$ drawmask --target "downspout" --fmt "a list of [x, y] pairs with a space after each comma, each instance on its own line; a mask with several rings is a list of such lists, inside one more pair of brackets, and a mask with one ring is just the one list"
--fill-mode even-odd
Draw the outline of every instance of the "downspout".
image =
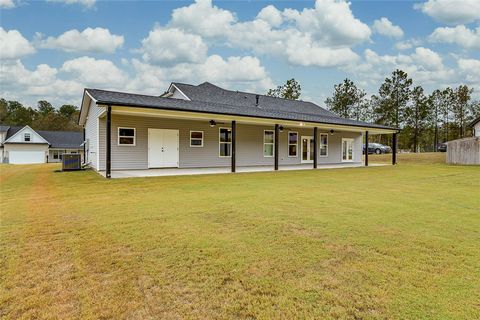
[[83, 125], [83, 163], [85, 166], [86, 162], [86, 134], [85, 125]]
[[111, 178], [111, 105], [107, 106], [106, 127], [106, 178]]

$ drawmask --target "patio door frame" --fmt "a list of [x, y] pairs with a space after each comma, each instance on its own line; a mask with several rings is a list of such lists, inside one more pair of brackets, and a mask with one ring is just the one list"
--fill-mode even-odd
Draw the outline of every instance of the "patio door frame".
[[[354, 139], [352, 138], [342, 138], [341, 151], [341, 161], [344, 162], [354, 162]], [[345, 141], [347, 144], [347, 148], [346, 153], [347, 159], [344, 159], [343, 156], [343, 148]], [[352, 158], [348, 159], [348, 154], [349, 156], [348, 149], [349, 149], [348, 146], [350, 143], [352, 151], [351, 157]]]
[[[148, 147], [147, 154], [148, 168], [166, 168], [179, 167], [179, 130], [170, 129], [166, 129], [148, 128]], [[153, 148], [161, 148], [161, 154], [162, 158], [160, 161], [161, 165], [152, 164], [152, 160], [151, 158], [154, 153], [150, 150]], [[161, 133], [162, 141], [154, 141], [151, 137], [152, 132]], [[175, 141], [165, 141], [166, 137], [168, 136], [172, 137], [172, 133], [176, 137]], [[175, 164], [169, 160], [168, 159], [173, 156], [176, 158]], [[174, 149], [169, 151], [173, 153], [168, 156], [164, 153], [170, 150], [167, 149]], [[168, 133], [168, 135], [165, 134]]]
[[[314, 157], [312, 157], [312, 156], [315, 149], [313, 146], [313, 150], [311, 150], [312, 142], [314, 142], [314, 137], [312, 136], [301, 136], [300, 145], [301, 146], [300, 151], [300, 157], [301, 163], [313, 163], [314, 161]], [[309, 160], [304, 160], [303, 157], [303, 147], [304, 139], [307, 139], [307, 159]]]

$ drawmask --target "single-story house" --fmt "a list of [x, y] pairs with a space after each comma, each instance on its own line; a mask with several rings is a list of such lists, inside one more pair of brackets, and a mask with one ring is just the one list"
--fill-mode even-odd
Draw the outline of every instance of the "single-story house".
[[480, 165], [480, 117], [478, 117], [468, 125], [472, 128], [473, 133], [472, 137], [463, 138], [447, 142], [447, 150], [446, 161], [448, 164], [465, 165]]
[[82, 132], [61, 131], [46, 131], [34, 130], [27, 125], [22, 127], [16, 126], [0, 125], [0, 163], [21, 164], [28, 164], [52, 162], [60, 162], [63, 153], [79, 153], [83, 155], [83, 136]]
[[[395, 142], [393, 148], [393, 164], [396, 160], [396, 128], [342, 118], [311, 102], [284, 99], [251, 93], [227, 90], [206, 82], [199, 85], [172, 83], [166, 92], [157, 96], [93, 89], [84, 89], [78, 123], [84, 127], [85, 137], [85, 162], [106, 176], [111, 177], [112, 170], [147, 170], [153, 168], [209, 168], [224, 167], [235, 173], [238, 167], [269, 166], [274, 170], [287, 166], [304, 166], [315, 168], [324, 165], [363, 165], [363, 140], [369, 134], [392, 134]], [[368, 165], [368, 155], [364, 164]]]

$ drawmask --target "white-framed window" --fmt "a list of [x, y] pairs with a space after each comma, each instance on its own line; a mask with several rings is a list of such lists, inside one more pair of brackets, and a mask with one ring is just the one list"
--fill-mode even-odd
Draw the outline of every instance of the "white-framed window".
[[203, 147], [204, 136], [204, 132], [202, 131], [190, 131], [190, 147]]
[[62, 156], [65, 152], [65, 150], [53, 150], [53, 158], [54, 160], [58, 160], [62, 159]]
[[29, 133], [24, 133], [23, 138], [24, 136], [24, 142], [30, 142], [31, 140], [31, 134]]
[[320, 157], [327, 157], [328, 155], [328, 134], [322, 134], [324, 133], [320, 134]]
[[264, 130], [263, 151], [264, 149], [263, 153], [264, 157], [273, 157], [274, 155], [274, 150], [275, 144], [274, 146], [275, 136], [275, 131], [271, 130]]
[[219, 128], [219, 157], [231, 157], [231, 155], [232, 133], [231, 128]]
[[136, 142], [136, 128], [118, 127], [118, 145], [121, 146], [135, 146]]
[[298, 132], [288, 132], [288, 156], [291, 157], [297, 157], [298, 155]]

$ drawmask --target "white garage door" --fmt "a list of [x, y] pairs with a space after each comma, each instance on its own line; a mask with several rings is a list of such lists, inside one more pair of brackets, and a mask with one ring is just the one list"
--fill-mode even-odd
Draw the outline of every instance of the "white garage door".
[[43, 151], [9, 151], [9, 163], [12, 164], [26, 164], [45, 163], [45, 152]]

